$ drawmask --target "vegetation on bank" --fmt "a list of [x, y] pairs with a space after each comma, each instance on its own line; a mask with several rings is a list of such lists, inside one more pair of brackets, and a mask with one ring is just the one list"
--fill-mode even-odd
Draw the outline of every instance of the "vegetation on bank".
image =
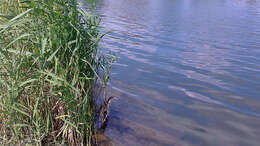
[[[97, 81], [101, 81], [105, 84], [108, 80], [108, 72], [111, 64], [111, 60], [101, 54], [97, 46], [103, 35], [99, 28], [100, 18], [92, 14], [88, 14], [77, 8], [77, 0], [0, 0], [0, 145], [22, 145], [20, 144], [39, 145], [48, 144], [91, 145], [91, 138], [94, 128], [95, 100], [93, 96], [93, 86]], [[103, 77], [99, 77], [101, 72]]]

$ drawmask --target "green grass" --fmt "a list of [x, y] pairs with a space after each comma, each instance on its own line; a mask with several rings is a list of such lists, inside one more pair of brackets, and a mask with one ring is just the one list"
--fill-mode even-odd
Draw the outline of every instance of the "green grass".
[[0, 0], [0, 145], [27, 145], [61, 144], [72, 145], [91, 145], [91, 136], [94, 130], [95, 99], [93, 96], [93, 86], [98, 81], [102, 81], [103, 85], [107, 83], [109, 78], [109, 71], [113, 58], [102, 56], [98, 45], [103, 36], [99, 26], [100, 20], [98, 16], [86, 13], [77, 8], [77, 0]]

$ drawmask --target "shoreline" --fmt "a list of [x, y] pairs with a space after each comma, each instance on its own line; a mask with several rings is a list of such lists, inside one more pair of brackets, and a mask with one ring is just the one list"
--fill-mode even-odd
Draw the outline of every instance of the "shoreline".
[[96, 106], [93, 88], [97, 80], [106, 85], [109, 79], [109, 72], [113, 59], [101, 54], [99, 46], [99, 42], [104, 35], [101, 32], [99, 24], [101, 20], [97, 15], [89, 14], [78, 8], [78, 4], [77, 0], [62, 1], [57, 0], [49, 1], [40, 0], [36, 1], [32, 0], [24, 2], [16, 1], [1, 0], [0, 13], [4, 15], [0, 17], [0, 63], [0, 83], [0, 124], [3, 125], [0, 129], [0, 144], [29, 144], [33, 145], [52, 144], [85, 145], [92, 145], [91, 137], [95, 131], [94, 127]]

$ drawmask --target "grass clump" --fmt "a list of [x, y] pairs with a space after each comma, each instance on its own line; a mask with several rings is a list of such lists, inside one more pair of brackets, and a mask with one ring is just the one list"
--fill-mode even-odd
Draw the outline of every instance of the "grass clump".
[[[28, 144], [31, 145], [55, 144], [78, 145], [90, 145], [94, 125], [95, 103], [93, 96], [93, 86], [98, 79], [106, 83], [108, 78], [107, 74], [111, 62], [105, 57], [101, 55], [98, 46], [99, 42], [102, 37], [99, 26], [100, 20], [97, 16], [85, 13], [77, 7], [77, 0], [0, 0], [0, 145]], [[103, 79], [99, 79], [98, 71], [104, 74]]]

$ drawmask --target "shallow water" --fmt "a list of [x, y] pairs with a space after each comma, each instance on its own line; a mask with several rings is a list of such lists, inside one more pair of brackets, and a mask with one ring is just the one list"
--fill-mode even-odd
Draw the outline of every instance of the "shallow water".
[[[113, 32], [106, 36], [103, 45], [105, 50], [113, 53], [120, 52], [120, 57], [112, 69], [112, 79], [111, 86], [108, 90], [109, 94], [117, 96], [118, 100], [114, 101], [111, 106], [111, 114], [109, 123], [105, 133], [112, 139], [115, 145], [172, 145], [183, 146], [188, 145], [219, 146], [223, 145], [238, 146], [260, 145], [260, 13], [260, 0], [255, 0], [97, 0], [95, 12], [103, 15], [103, 27]], [[87, 9], [88, 3], [81, 1], [81, 6]]]

